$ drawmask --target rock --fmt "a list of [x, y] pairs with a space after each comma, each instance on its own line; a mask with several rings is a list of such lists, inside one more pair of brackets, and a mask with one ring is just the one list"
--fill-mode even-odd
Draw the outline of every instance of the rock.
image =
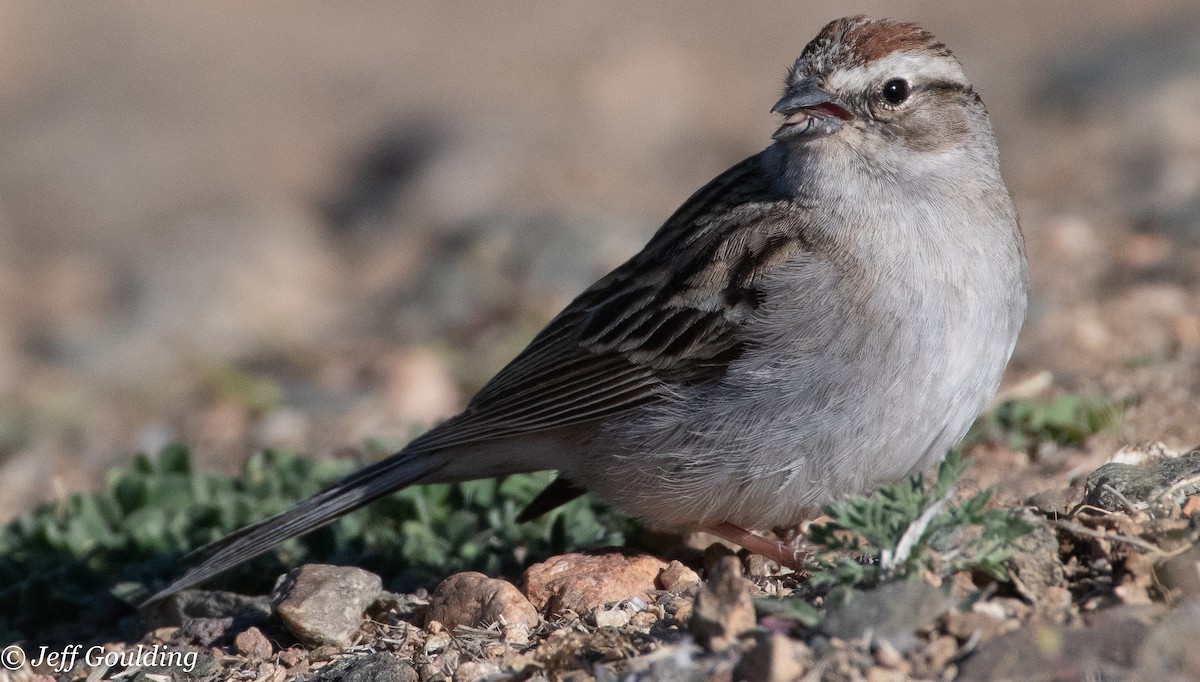
[[780, 567], [778, 563], [760, 555], [751, 553], [745, 560], [745, 569], [746, 575], [754, 577], [764, 577], [774, 575], [779, 573]]
[[1074, 504], [1071, 487], [1058, 487], [1041, 491], [1027, 498], [1026, 504], [1044, 512], [1053, 512], [1066, 514]]
[[995, 616], [1023, 621], [1029, 618], [1034, 609], [1022, 600], [1014, 597], [994, 597], [986, 602], [974, 604], [973, 610], [982, 610]]
[[[1144, 607], [1123, 607], [1110, 610], [1094, 620], [1090, 627], [1068, 629], [1044, 623], [1034, 623], [995, 638], [983, 645], [963, 662], [958, 679], [971, 682], [988, 682], [1006, 680], [1027, 680], [1031, 682], [1085, 679], [1128, 679], [1148, 629]], [[1167, 677], [1148, 677], [1143, 679], [1171, 679]]]
[[176, 625], [152, 629], [147, 635], [148, 641], [155, 643], [167, 643], [179, 629]]
[[697, 535], [703, 538], [717, 540], [710, 543], [703, 551], [703, 570], [705, 575], [709, 575], [714, 565], [726, 557], [731, 556], [737, 556], [736, 551], [722, 540], [714, 538], [705, 533], [698, 533]]
[[1019, 621], [1014, 619], [1010, 620], [984, 611], [974, 609], [967, 612], [952, 610], [945, 615], [945, 631], [964, 642], [976, 637], [980, 642], [987, 641], [1003, 633], [1019, 627]]
[[952, 607], [952, 602], [940, 589], [918, 579], [896, 581], [865, 593], [855, 593], [848, 602], [830, 611], [820, 625], [820, 629], [831, 636], [846, 640], [865, 638], [869, 632], [872, 637], [885, 640], [902, 652], [908, 651], [916, 642], [916, 633], [931, 628], [942, 614]]
[[1153, 570], [1144, 556], [1131, 556], [1124, 564], [1129, 573], [1121, 578], [1121, 582], [1112, 589], [1113, 595], [1117, 597], [1123, 605], [1149, 605], [1153, 604], [1149, 589], [1152, 585], [1153, 577]]
[[185, 643], [205, 647], [213, 646], [235, 630], [233, 617], [225, 618], [189, 618], [173, 635], [172, 642], [181, 644]]
[[937, 637], [927, 645], [922, 653], [925, 659], [926, 665], [929, 670], [941, 670], [945, 668], [948, 662], [956, 656], [959, 650], [957, 642], [954, 637], [944, 635]]
[[461, 655], [457, 649], [444, 650], [441, 655], [420, 667], [419, 672], [421, 679], [430, 682], [444, 680], [448, 682], [452, 679], [460, 663]]
[[[647, 630], [651, 627], [662, 621], [665, 616], [665, 610], [659, 605], [654, 606], [634, 613], [630, 615], [629, 623], [632, 627]], [[631, 609], [627, 604], [623, 610], [628, 614]]]
[[280, 578], [272, 593], [271, 601], [277, 613], [291, 632], [303, 643], [311, 647], [325, 644], [345, 646], [351, 643], [361, 624], [364, 611], [376, 598], [383, 588], [380, 577], [363, 569], [317, 564], [310, 564], [292, 570]]
[[495, 623], [501, 623], [505, 641], [522, 644], [528, 641], [529, 634], [540, 622], [538, 612], [526, 597], [512, 584], [504, 580], [492, 579], [477, 572], [463, 572], [444, 578], [431, 597], [425, 623], [437, 621], [451, 631], [458, 626], [487, 627]]
[[1009, 569], [1009, 575], [1018, 592], [1041, 612], [1069, 606], [1069, 597], [1065, 603], [1047, 596], [1057, 592], [1054, 588], [1066, 588], [1067, 584], [1060, 555], [1059, 542], [1056, 534], [1048, 525], [1026, 515], [1025, 519], [1031, 527], [1031, 531], [1013, 540], [1014, 551], [1011, 557], [1005, 562]]
[[294, 646], [284, 650], [279, 653], [278, 658], [279, 662], [288, 669], [293, 669], [298, 672], [302, 672], [308, 670], [309, 656], [306, 650], [298, 646]]
[[1188, 599], [1200, 597], [1200, 547], [1194, 546], [1181, 553], [1155, 566], [1154, 571], [1155, 577], [1162, 587], [1174, 592], [1178, 592], [1181, 597]]
[[606, 608], [602, 607], [595, 610], [593, 614], [593, 622], [598, 627], [621, 627], [627, 624], [631, 621], [632, 614], [623, 608]]
[[[730, 663], [721, 656], [699, 656], [696, 647], [690, 642], [663, 642], [650, 653], [620, 661], [611, 668], [598, 666], [590, 671], [578, 671], [584, 673], [574, 679], [582, 682], [586, 680], [661, 680], [673, 682], [727, 682], [731, 680], [752, 679], [731, 677]], [[568, 678], [564, 675], [565, 682]]]
[[674, 594], [680, 594], [700, 585], [700, 577], [695, 571], [678, 561], [672, 561], [658, 576], [657, 583], [661, 589], [668, 591]]
[[389, 653], [378, 652], [363, 656], [343, 658], [326, 665], [312, 678], [310, 682], [418, 682], [419, 676], [413, 667], [398, 656]]
[[784, 635], [777, 633], [760, 632], [755, 634], [755, 642], [752, 648], [746, 652], [734, 670], [734, 679], [767, 682], [790, 682], [800, 679], [811, 665], [811, 650], [802, 642], [790, 639]]
[[752, 584], [742, 576], [741, 562], [735, 557], [727, 556], [714, 563], [709, 573], [708, 579], [695, 600], [688, 629], [701, 645], [712, 651], [721, 651], [730, 647], [739, 635], [754, 628], [756, 624], [755, 612], [750, 595]]
[[271, 656], [273, 649], [271, 643], [263, 633], [256, 627], [250, 627], [236, 635], [234, 643], [236, 651], [249, 658], [265, 659]]
[[690, 620], [693, 612], [694, 602], [692, 598], [681, 596], [666, 599], [662, 602], [665, 613], [671, 623], [681, 628], [685, 628]]
[[151, 627], [174, 626], [182, 625], [185, 621], [195, 618], [217, 619], [230, 618], [247, 625], [258, 624], [268, 619], [271, 614], [270, 599], [264, 596], [253, 597], [224, 591], [183, 590], [158, 603], [151, 605], [146, 611], [146, 616]]
[[1183, 515], [1188, 516], [1200, 515], [1200, 495], [1193, 494], [1188, 497], [1182, 507], [1182, 511]]
[[893, 646], [885, 640], [880, 640], [875, 644], [874, 657], [877, 663], [882, 666], [889, 669], [899, 670], [903, 669], [906, 673], [909, 665], [901, 653]]
[[400, 594], [384, 590], [368, 608], [367, 613], [370, 617], [375, 617], [390, 613], [400, 620], [421, 626], [427, 621], [427, 613], [430, 599], [411, 594]]
[[1106, 463], [1115, 463], [1141, 466], [1179, 457], [1183, 453], [1177, 450], [1172, 449], [1162, 442], [1150, 442], [1123, 446], [1110, 456]]
[[[127, 677], [123, 675], [113, 676], [102, 676], [106, 679], [120, 679], [132, 682], [156, 682], [160, 680], [170, 680], [174, 682], [208, 682], [212, 680], [225, 679], [228, 672], [209, 652], [188, 647], [173, 647], [169, 650], [177, 656], [194, 657], [185, 666], [180, 664], [180, 659], [167, 656], [127, 668], [130, 672], [136, 669], [137, 673]], [[99, 679], [102, 675], [96, 674], [96, 670], [104, 671], [105, 665], [93, 670], [89, 679]], [[20, 677], [8, 678], [0, 673], [0, 679], [25, 679]], [[53, 680], [53, 677], [38, 678], [34, 680]], [[68, 679], [70, 675], [65, 675], [57, 679]]]
[[[461, 663], [455, 671], [453, 679], [457, 682], [471, 682], [477, 680], [486, 680], [500, 675], [502, 668], [498, 663], [488, 660], [477, 661], [469, 660]], [[503, 677], [500, 679], [512, 679]]]
[[910, 678], [905, 672], [884, 667], [876, 666], [869, 668], [865, 677], [866, 682], [907, 682]]
[[1138, 655], [1138, 678], [1145, 680], [1200, 680], [1200, 647], [1196, 646], [1200, 639], [1200, 601], [1194, 599], [1183, 602], [1151, 629]]
[[442, 652], [447, 650], [453, 643], [453, 638], [442, 628], [432, 628], [439, 631], [427, 637], [422, 651], [428, 656], [433, 657]]
[[[1107, 510], [1128, 512], [1146, 509], [1170, 490], [1172, 499], [1181, 504], [1187, 496], [1200, 491], [1200, 451], [1193, 451], [1177, 457], [1156, 460], [1152, 459], [1141, 465], [1109, 463], [1097, 468], [1087, 479], [1083, 504]], [[1173, 489], [1173, 485], [1186, 479], [1195, 479], [1189, 484]], [[1131, 504], [1135, 509], [1129, 509]]]
[[[1061, 630], [1054, 626], [1040, 624], [1026, 627], [996, 638], [986, 643], [966, 659], [960, 669], [960, 680], [975, 682], [998, 682], [1004, 680], [1047, 680], [1051, 656], [1061, 649]], [[1045, 654], [1039, 649], [1038, 640], [1044, 641], [1051, 651]]]
[[560, 555], [529, 567], [524, 574], [524, 593], [537, 609], [548, 616], [570, 611], [581, 614], [607, 603], [637, 597], [650, 602], [650, 592], [656, 590], [656, 579], [668, 564], [657, 558], [646, 554], [620, 549], [607, 549], [593, 552]]

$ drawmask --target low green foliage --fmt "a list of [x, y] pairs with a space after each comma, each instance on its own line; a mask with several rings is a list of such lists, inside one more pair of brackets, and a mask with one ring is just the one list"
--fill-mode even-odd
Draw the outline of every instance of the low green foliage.
[[[153, 458], [139, 455], [129, 467], [111, 472], [102, 491], [75, 494], [58, 503], [43, 505], [0, 528], [0, 600], [8, 606], [0, 612], [0, 639], [13, 639], [66, 623], [75, 623], [87, 637], [133, 610], [113, 595], [113, 587], [127, 601], [142, 598], [187, 567], [180, 556], [249, 523], [283, 511], [355, 469], [354, 462], [310, 459], [293, 453], [268, 451], [249, 458], [236, 478], [195, 473], [186, 446], [170, 446]], [[379, 573], [393, 590], [428, 586], [451, 571], [478, 570], [494, 575], [514, 576], [529, 562], [571, 549], [622, 543], [635, 526], [584, 497], [530, 523], [517, 524], [514, 517], [553, 477], [547, 473], [461, 483], [411, 487], [238, 567], [206, 586], [261, 593], [269, 590], [276, 576], [298, 563], [314, 561], [357, 565]]]
[[1089, 436], [1118, 427], [1124, 416], [1125, 404], [1100, 397], [1089, 397], [1068, 394], [1046, 401], [1020, 399], [1007, 401], [980, 418], [964, 441], [965, 447], [982, 442], [994, 442], [1003, 443], [1012, 449], [1033, 452], [1043, 443], [1048, 442], [1063, 446], [1081, 447]]
[[[968, 464], [953, 450], [939, 467], [936, 479], [930, 487], [918, 475], [896, 484], [882, 486], [871, 496], [854, 496], [835, 501], [824, 510], [831, 520], [809, 528], [810, 539], [819, 549], [810, 562], [810, 587], [827, 595], [827, 603], [840, 603], [854, 590], [869, 589], [887, 581], [932, 574], [943, 578], [961, 570], [981, 571], [998, 580], [1006, 580], [1005, 562], [1012, 554], [1014, 540], [1030, 531], [1030, 526], [1009, 509], [987, 509], [991, 490], [985, 490], [959, 502], [953, 499], [953, 488]], [[802, 599], [759, 603], [760, 612], [812, 626], [819, 621], [820, 612]]]
[[[825, 551], [826, 557], [818, 560], [812, 582], [814, 586], [873, 586], [888, 578], [897, 578], [927, 572], [944, 577], [960, 570], [978, 570], [1003, 581], [1005, 575], [1004, 562], [1011, 554], [1011, 541], [1029, 531], [1029, 526], [1007, 508], [986, 509], [992, 491], [985, 490], [961, 501], [951, 500], [951, 492], [968, 463], [954, 450], [941, 464], [934, 484], [927, 488], [919, 475], [900, 483], [883, 486], [870, 496], [854, 496], [833, 502], [825, 510], [831, 521], [810, 527], [810, 539]], [[901, 547], [902, 540], [908, 540], [910, 547], [906, 550]], [[865, 562], [859, 559], [863, 554], [871, 560]], [[854, 553], [860, 557], [851, 558], [845, 553]]]
[[802, 598], [776, 598], [764, 597], [753, 600], [757, 616], [797, 623], [805, 627], [811, 628], [819, 624], [824, 613], [811, 603]]

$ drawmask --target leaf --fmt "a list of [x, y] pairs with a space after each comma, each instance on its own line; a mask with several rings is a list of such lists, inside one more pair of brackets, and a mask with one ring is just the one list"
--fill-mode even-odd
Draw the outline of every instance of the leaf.
[[[0, 610], [0, 632], [30, 633], [59, 621], [98, 631], [113, 625], [105, 620], [87, 620], [124, 583], [160, 588], [182, 568], [174, 558], [247, 524], [273, 515], [349, 473], [356, 463], [345, 459], [312, 460], [290, 451], [262, 451], [247, 458], [237, 477], [216, 476], [194, 471], [186, 446], [172, 445], [153, 457], [135, 456], [128, 466], [108, 472], [103, 489], [39, 507], [0, 526], [0, 598], [18, 608]], [[566, 551], [623, 542], [637, 524], [609, 513], [598, 503], [585, 496], [530, 524], [514, 524], [515, 516], [554, 476], [542, 473], [451, 485], [417, 486], [384, 498], [326, 528], [292, 540], [212, 581], [207, 587], [267, 591], [278, 574], [301, 561], [333, 561], [356, 564], [380, 574], [394, 590], [428, 587], [450, 571], [475, 570], [515, 578], [527, 563]], [[56, 609], [42, 608], [51, 589], [56, 595]]]
[[810, 603], [798, 598], [762, 598], [754, 600], [755, 611], [759, 617], [768, 616], [794, 621], [807, 628], [815, 627], [820, 622], [822, 615], [820, 611]]

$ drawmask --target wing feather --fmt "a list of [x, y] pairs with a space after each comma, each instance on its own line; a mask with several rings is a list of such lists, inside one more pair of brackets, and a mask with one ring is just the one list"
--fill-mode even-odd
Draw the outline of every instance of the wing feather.
[[685, 202], [639, 253], [580, 295], [474, 397], [464, 412], [414, 442], [414, 446], [431, 449], [457, 446], [600, 420], [662, 397], [674, 387], [719, 379], [745, 348], [742, 326], [761, 302], [757, 285], [761, 277], [809, 246], [803, 235], [805, 211], [792, 200], [775, 193], [763, 172], [760, 157], [755, 155], [716, 178]]
[[[292, 536], [307, 532], [402, 486], [433, 479], [449, 462], [425, 455], [433, 451], [573, 425], [592, 423], [658, 399], [679, 387], [719, 379], [747, 346], [743, 325], [762, 301], [758, 285], [762, 276], [808, 246], [803, 237], [805, 210], [772, 192], [758, 157], [752, 157], [718, 177], [683, 204], [638, 254], [580, 295], [474, 397], [463, 413], [416, 439], [398, 454], [350, 476], [290, 510], [202, 548], [203, 561], [151, 600], [156, 600], [201, 581]], [[537, 499], [526, 514], [538, 514], [579, 494], [582, 489], [563, 478]]]

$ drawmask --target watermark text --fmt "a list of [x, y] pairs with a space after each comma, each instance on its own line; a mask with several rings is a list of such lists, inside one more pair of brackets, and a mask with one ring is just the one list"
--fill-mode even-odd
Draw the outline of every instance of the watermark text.
[[106, 667], [157, 667], [176, 668], [189, 673], [195, 668], [199, 652], [171, 650], [160, 644], [150, 647], [139, 645], [120, 651], [111, 651], [102, 646], [93, 646], [86, 648], [80, 644], [72, 644], [57, 650], [43, 645], [29, 655], [18, 645], [11, 645], [0, 651], [0, 666], [9, 670], [18, 670], [28, 663], [33, 669], [48, 669], [56, 673], [64, 673], [73, 670], [79, 662], [93, 668]]

